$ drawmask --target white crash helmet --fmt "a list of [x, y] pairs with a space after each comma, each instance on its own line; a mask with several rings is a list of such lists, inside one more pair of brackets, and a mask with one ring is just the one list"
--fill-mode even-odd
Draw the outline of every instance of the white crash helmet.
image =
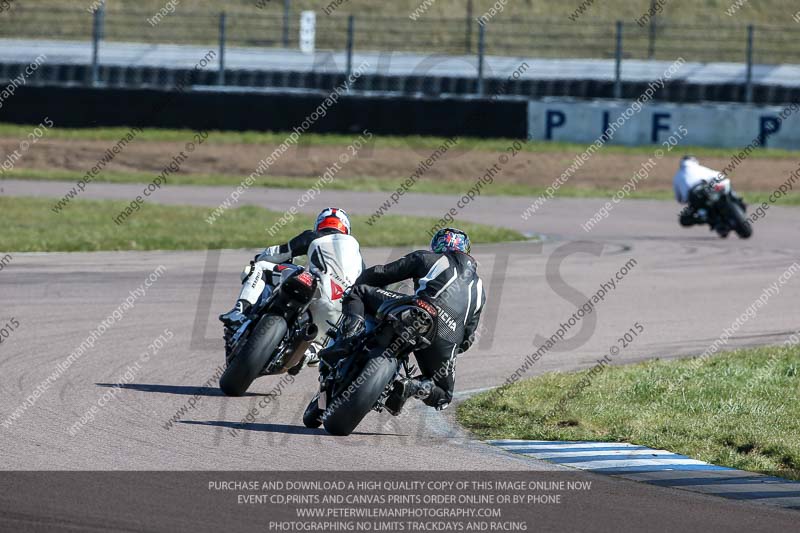
[[321, 211], [317, 218], [315, 226], [315, 231], [320, 231], [324, 229], [334, 229], [343, 234], [349, 235], [351, 232], [351, 225], [349, 217], [345, 211], [341, 209], [333, 207], [328, 207]]

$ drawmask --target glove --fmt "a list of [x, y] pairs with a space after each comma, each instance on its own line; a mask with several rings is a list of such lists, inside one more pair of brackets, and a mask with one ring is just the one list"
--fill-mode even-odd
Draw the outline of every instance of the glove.
[[471, 347], [475, 340], [475, 335], [474, 333], [463, 340], [460, 344], [457, 349], [457, 354], [459, 355], [467, 351]]
[[259, 254], [254, 257], [256, 262], [260, 261], [281, 262], [276, 260], [281, 254], [279, 245], [275, 245], [267, 248]]

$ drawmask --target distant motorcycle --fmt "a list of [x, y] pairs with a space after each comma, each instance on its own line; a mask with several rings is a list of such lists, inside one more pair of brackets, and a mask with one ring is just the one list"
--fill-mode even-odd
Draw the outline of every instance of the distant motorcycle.
[[220, 379], [220, 388], [227, 396], [242, 396], [257, 377], [261, 376], [288, 373], [296, 374], [303, 367], [305, 353], [318, 331], [308, 310], [316, 294], [319, 280], [314, 274], [290, 263], [274, 266], [279, 270], [291, 270], [282, 283], [273, 290], [266, 289], [257, 303], [248, 313], [249, 319], [237, 329], [225, 327], [224, 333], [227, 367]]
[[[386, 401], [396, 380], [402, 377], [411, 377], [415, 369], [409, 362], [411, 352], [429, 347], [436, 338], [438, 310], [430, 301], [416, 296], [410, 296], [384, 303], [376, 313], [374, 326], [367, 329], [355, 342], [353, 352], [348, 356], [333, 362], [328, 362], [323, 354], [320, 365], [320, 390], [308, 406], [302, 419], [306, 427], [315, 428], [321, 425], [332, 435], [348, 436], [371, 410], [382, 412], [386, 407]], [[328, 335], [335, 337], [339, 334], [332, 330]]]
[[[726, 238], [731, 230], [735, 231], [739, 237], [745, 239], [752, 236], [752, 226], [746, 216], [746, 205], [742, 199], [733, 192], [730, 180], [726, 178], [714, 182], [701, 188], [704, 203], [704, 207], [694, 214], [682, 213], [680, 219], [681, 226], [690, 226], [696, 224], [707, 223], [722, 238]], [[701, 216], [703, 211], [705, 216]]]

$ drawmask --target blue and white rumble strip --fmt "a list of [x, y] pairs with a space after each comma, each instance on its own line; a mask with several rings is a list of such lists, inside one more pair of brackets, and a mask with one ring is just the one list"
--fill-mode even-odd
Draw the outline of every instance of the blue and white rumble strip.
[[613, 475], [664, 487], [676, 488], [734, 499], [754, 501], [800, 510], [800, 483], [778, 478], [714, 465], [679, 454], [626, 443], [562, 441], [492, 440], [487, 443], [513, 453], [551, 462], [564, 466], [597, 473]]

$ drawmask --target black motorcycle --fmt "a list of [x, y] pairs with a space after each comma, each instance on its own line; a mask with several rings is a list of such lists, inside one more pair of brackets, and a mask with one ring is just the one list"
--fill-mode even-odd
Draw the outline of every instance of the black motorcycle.
[[316, 276], [300, 267], [288, 263], [278, 266], [279, 270], [291, 269], [292, 273], [269, 294], [267, 290], [248, 313], [248, 320], [236, 329], [225, 327], [224, 333], [227, 367], [220, 379], [220, 388], [227, 396], [242, 396], [255, 379], [260, 376], [280, 374], [288, 372], [295, 374], [303, 367], [305, 352], [319, 331], [308, 310], [315, 296], [319, 280]]
[[[395, 381], [403, 377], [411, 377], [415, 369], [409, 362], [411, 352], [429, 347], [437, 337], [438, 310], [432, 303], [421, 297], [410, 296], [384, 303], [379, 309], [375, 317], [375, 325], [354, 340], [352, 354], [331, 362], [322, 351], [320, 366], [320, 390], [308, 406], [302, 419], [306, 427], [315, 428], [321, 425], [332, 435], [348, 436], [371, 410], [379, 412], [384, 410]], [[328, 335], [335, 337], [341, 333], [332, 330]]]
[[752, 226], [746, 216], [746, 205], [742, 199], [733, 192], [729, 178], [725, 178], [703, 186], [692, 191], [697, 197], [706, 212], [705, 218], [701, 216], [698, 211], [691, 213], [686, 210], [680, 215], [680, 223], [684, 226], [706, 223], [722, 238], [726, 238], [732, 229], [739, 237], [745, 239], [752, 236]]

